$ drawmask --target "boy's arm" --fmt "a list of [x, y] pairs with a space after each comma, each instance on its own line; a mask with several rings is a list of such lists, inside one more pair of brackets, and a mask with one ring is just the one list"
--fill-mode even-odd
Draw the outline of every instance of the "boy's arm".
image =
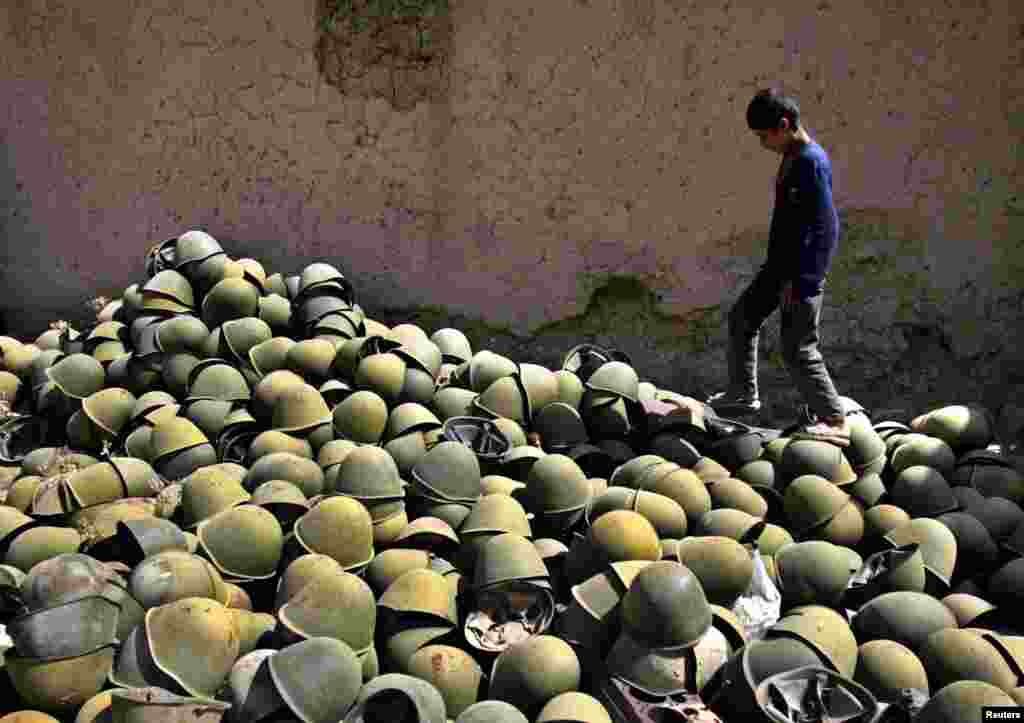
[[820, 290], [834, 253], [837, 240], [833, 223], [834, 211], [831, 191], [825, 169], [809, 157], [797, 157], [785, 185], [785, 192], [789, 195], [786, 206], [788, 221], [786, 228], [787, 241], [792, 251], [792, 281], [798, 296], [809, 296]]

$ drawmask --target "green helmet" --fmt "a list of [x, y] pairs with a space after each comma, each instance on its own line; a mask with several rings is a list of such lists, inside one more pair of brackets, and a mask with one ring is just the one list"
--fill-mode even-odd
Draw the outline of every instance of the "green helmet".
[[1006, 691], [1017, 686], [1017, 674], [1004, 658], [997, 647], [992, 644], [990, 636], [953, 628], [945, 628], [934, 632], [927, 638], [919, 652], [920, 658], [932, 687], [941, 688], [958, 680], [983, 680]]
[[292, 713], [304, 721], [341, 721], [357, 699], [362, 685], [362, 665], [355, 652], [341, 640], [325, 637], [314, 637], [285, 647], [269, 658], [268, 665], [275, 688]]
[[369, 585], [358, 576], [338, 569], [328, 569], [308, 582], [285, 602], [277, 612], [278, 620], [290, 639], [303, 639], [323, 636], [338, 639], [350, 646], [357, 655], [362, 655], [372, 647], [376, 628], [376, 603], [373, 592]]
[[77, 552], [80, 548], [84, 539], [77, 530], [59, 527], [43, 526], [34, 527], [26, 526], [15, 533], [3, 559], [3, 564], [15, 567], [24, 572], [30, 571], [34, 565], [63, 553]]
[[89, 396], [82, 402], [82, 411], [97, 428], [107, 437], [116, 437], [129, 421], [137, 399], [132, 393], [125, 389], [114, 387], [108, 387]]
[[826, 478], [813, 474], [805, 474], [794, 479], [786, 488], [784, 495], [784, 506], [785, 512], [794, 532], [798, 537], [806, 534], [814, 528], [824, 524], [833, 518], [846, 505], [851, 497]]
[[836, 485], [846, 485], [855, 481], [857, 477], [841, 448], [826, 442], [796, 439], [786, 444], [782, 454], [778, 470], [780, 480], [784, 486], [802, 475], [812, 474], [826, 479]]
[[883, 594], [864, 605], [853, 618], [852, 627], [858, 639], [864, 642], [881, 639], [895, 640], [915, 651], [920, 651], [929, 636], [936, 631], [947, 628], [956, 628], [956, 620], [951, 611], [938, 600], [928, 594], [908, 591], [898, 591]]
[[675, 560], [689, 568], [700, 582], [709, 602], [731, 609], [741, 595], [746, 593], [753, 578], [754, 568], [752, 557], [740, 543], [727, 537], [701, 536], [687, 538], [679, 541], [666, 557]]
[[711, 497], [713, 508], [724, 508], [739, 509], [759, 518], [764, 518], [768, 511], [767, 501], [747, 483], [732, 477], [707, 481], [706, 486]]
[[354, 374], [353, 380], [357, 388], [371, 390], [378, 394], [390, 404], [398, 403], [404, 383], [407, 364], [402, 357], [390, 352], [368, 354], [359, 361]]
[[549, 575], [547, 568], [532, 542], [526, 538], [512, 533], [503, 533], [490, 538], [481, 548], [475, 563], [473, 587], [478, 590], [503, 583], [522, 581], [548, 585]]
[[377, 595], [381, 594], [399, 577], [406, 572], [417, 569], [427, 569], [430, 565], [432, 555], [424, 550], [400, 548], [393, 548], [378, 553], [367, 567], [365, 575], [366, 580]]
[[448, 327], [437, 330], [430, 336], [430, 340], [438, 347], [442, 354], [443, 361], [455, 364], [459, 364], [467, 361], [473, 356], [470, 343], [465, 334], [457, 329]]
[[[326, 554], [339, 562], [346, 571], [359, 570], [366, 566], [373, 557], [373, 523], [370, 514], [362, 503], [351, 498], [340, 496], [332, 496], [321, 501], [295, 523], [293, 534], [303, 550], [307, 552]], [[346, 534], [339, 534], [343, 529]]]
[[929, 518], [915, 518], [910, 521], [886, 533], [883, 539], [892, 546], [897, 546], [915, 543], [920, 545], [926, 571], [947, 589], [955, 568], [958, 551], [956, 537], [948, 527], [939, 521]]
[[336, 348], [334, 344], [326, 340], [313, 338], [300, 341], [289, 347], [285, 360], [285, 367], [303, 377], [309, 384], [321, 384], [330, 376], [330, 372], [336, 352]]
[[228, 599], [228, 591], [220, 572], [207, 560], [183, 550], [174, 549], [160, 552], [145, 559], [133, 569], [129, 583], [132, 596], [147, 610], [185, 598], [200, 597], [214, 599], [225, 605]]
[[602, 703], [592, 696], [578, 692], [565, 692], [548, 701], [536, 719], [536, 723], [612, 723], [612, 719]]
[[145, 637], [148, 642], [153, 662], [161, 672], [170, 677], [190, 695], [212, 699], [226, 680], [239, 653], [240, 644], [236, 622], [225, 606], [216, 600], [198, 597], [188, 597], [147, 610], [145, 621]]
[[480, 484], [481, 474], [479, 460], [469, 447], [458, 442], [442, 441], [435, 445], [414, 467], [411, 474], [414, 481], [425, 488], [430, 495], [435, 495], [444, 501], [474, 503], [480, 496]]
[[685, 565], [670, 561], [662, 561], [649, 564], [635, 577], [622, 601], [623, 624], [631, 637], [653, 648], [679, 648], [692, 646], [711, 627], [712, 613], [699, 578]]
[[258, 317], [260, 292], [255, 285], [242, 278], [230, 277], [218, 280], [205, 295], [201, 307], [201, 318], [211, 330], [230, 320], [251, 317]]
[[958, 503], [943, 475], [933, 468], [922, 465], [912, 465], [901, 470], [891, 488], [890, 495], [893, 503], [901, 507], [913, 516], [920, 517], [933, 517], [957, 509]]
[[522, 710], [534, 716], [551, 700], [561, 693], [577, 690], [580, 684], [581, 672], [579, 660], [571, 647], [560, 639], [550, 635], [538, 635], [505, 650], [495, 659], [492, 670], [489, 697], [513, 703]]
[[893, 472], [898, 474], [909, 467], [920, 465], [928, 466], [936, 470], [944, 477], [952, 474], [955, 463], [955, 454], [946, 442], [938, 438], [920, 434], [913, 434], [908, 436], [893, 451], [890, 458], [890, 467]]
[[315, 497], [323, 492], [325, 481], [324, 472], [317, 463], [312, 460], [291, 452], [272, 452], [261, 457], [254, 462], [245, 474], [242, 484], [249, 491], [270, 480], [282, 480], [290, 482], [300, 489], [307, 498]]
[[586, 388], [610, 393], [634, 402], [638, 402], [639, 380], [637, 373], [630, 365], [620, 361], [608, 361], [596, 369], [587, 379], [584, 384]]
[[250, 504], [243, 504], [225, 510], [203, 521], [198, 527], [196, 532], [203, 552], [225, 576], [235, 579], [266, 579], [276, 574], [283, 550], [283, 529], [275, 516], [261, 507]]
[[605, 668], [610, 678], [623, 681], [633, 688], [659, 698], [685, 692], [690, 686], [698, 665], [692, 648], [678, 649], [657, 649], [635, 640], [625, 629], [618, 637], [605, 659]]
[[296, 437], [286, 433], [275, 430], [268, 430], [257, 435], [251, 442], [246, 457], [246, 464], [251, 465], [263, 457], [276, 452], [288, 452], [307, 459], [314, 459], [313, 447], [308, 440]]
[[981, 713], [983, 707], [992, 707], [1015, 706], [1015, 701], [1011, 696], [994, 685], [978, 680], [961, 680], [950, 684], [937, 691], [921, 709], [914, 718], [915, 723], [958, 723], [971, 720], [982, 720]]
[[341, 723], [371, 723], [395, 710], [408, 711], [408, 720], [413, 720], [419, 723], [445, 723], [445, 701], [437, 688], [425, 679], [399, 673], [389, 673], [372, 679], [364, 685], [355, 702]]
[[54, 362], [46, 371], [46, 375], [50, 381], [54, 382], [63, 394], [72, 399], [82, 400], [103, 388], [105, 381], [105, 371], [100, 362], [87, 354], [79, 353], [65, 356]]
[[216, 469], [201, 469], [191, 474], [182, 481], [182, 490], [181, 509], [184, 528], [191, 529], [197, 527], [202, 521], [237, 504], [248, 501], [252, 496], [238, 480], [224, 470]]
[[452, 386], [444, 386], [437, 389], [430, 406], [436, 411], [439, 418], [443, 421], [453, 417], [471, 415], [473, 407], [472, 403], [478, 394], [470, 390]]
[[273, 408], [272, 429], [301, 436], [305, 436], [322, 425], [332, 425], [333, 418], [325, 400], [316, 387], [305, 383], [293, 386], [288, 386], [277, 398]]
[[513, 705], [504, 701], [490, 700], [485, 700], [473, 704], [467, 708], [455, 719], [454, 723], [531, 723], [524, 714]]
[[512, 360], [488, 350], [480, 350], [469, 359], [468, 376], [469, 389], [477, 393], [481, 393], [497, 380], [504, 377], [509, 376], [517, 372], [517, 365]]
[[495, 493], [482, 496], [473, 507], [459, 530], [463, 534], [486, 532], [504, 533], [509, 532], [529, 538], [533, 536], [526, 511], [516, 499], [505, 493]]
[[407, 669], [409, 674], [430, 684], [440, 693], [448, 718], [458, 717], [468, 708], [475, 704], [480, 696], [482, 683], [485, 679], [483, 672], [478, 663], [466, 652], [458, 648], [445, 645], [426, 645], [414, 653], [408, 661]]
[[993, 436], [992, 414], [986, 408], [978, 404], [948, 406], [932, 410], [911, 422], [911, 428], [916, 431], [942, 440], [954, 450], [982, 449], [991, 443]]
[[899, 703], [902, 699], [902, 691], [906, 689], [916, 689], [928, 694], [930, 691], [929, 678], [919, 658], [906, 646], [891, 640], [873, 640], [860, 645], [858, 651], [857, 664], [853, 679], [871, 691], [879, 701], [889, 703]]
[[506, 376], [496, 380], [474, 399], [473, 406], [491, 416], [508, 418], [519, 423], [528, 423], [531, 417], [526, 393], [518, 374], [510, 376]]
[[389, 417], [387, 403], [377, 393], [367, 390], [355, 391], [334, 407], [333, 416], [335, 433], [342, 439], [350, 439], [358, 443], [373, 444], [380, 442], [388, 425]]
[[196, 264], [216, 255], [223, 254], [224, 250], [216, 239], [206, 232], [199, 230], [190, 230], [174, 239], [174, 267], [188, 276], [189, 270], [189, 264]]
[[806, 605], [790, 609], [780, 620], [769, 628], [767, 635], [771, 637], [783, 635], [795, 637], [807, 643], [819, 653], [831, 668], [848, 678], [853, 675], [856, 667], [858, 652], [858, 643], [848, 623], [843, 615], [830, 608], [819, 605]]
[[399, 576], [384, 592], [378, 600], [378, 606], [400, 616], [405, 613], [419, 613], [437, 620], [439, 624], [447, 624], [453, 626], [457, 623], [455, 600], [447, 584], [443, 575], [430, 569], [413, 569]]
[[645, 469], [635, 484], [636, 488], [652, 491], [675, 500], [685, 510], [689, 527], [696, 527], [703, 515], [712, 509], [712, 500], [706, 484], [698, 475], [673, 463], [666, 464]]
[[821, 604], [833, 606], [838, 604], [856, 568], [852, 569], [842, 548], [826, 541], [813, 540], [786, 545], [775, 554], [775, 561], [779, 578], [783, 609], [806, 604]]
[[[20, 703], [28, 708], [42, 709], [69, 714], [101, 690], [112, 667], [116, 649], [114, 645], [108, 645], [78, 656], [59, 659], [43, 659], [18, 655], [8, 652], [5, 657], [5, 668]], [[47, 723], [56, 719], [36, 711], [25, 710], [5, 717], [17, 723]]]
[[584, 473], [577, 463], [567, 456], [559, 454], [549, 454], [540, 458], [531, 466], [526, 482], [523, 498], [525, 507], [536, 514], [547, 515], [577, 510], [581, 510], [589, 500], [591, 488]]

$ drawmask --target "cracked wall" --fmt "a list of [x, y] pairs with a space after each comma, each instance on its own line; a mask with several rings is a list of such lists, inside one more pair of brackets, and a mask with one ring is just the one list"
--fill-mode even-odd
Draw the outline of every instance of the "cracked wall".
[[[0, 84], [7, 110], [0, 112], [0, 280], [9, 330], [34, 335], [56, 316], [84, 315], [80, 303], [100, 292], [113, 296], [141, 277], [144, 250], [187, 227], [206, 227], [235, 255], [257, 257], [273, 270], [296, 272], [304, 260], [329, 259], [353, 279], [365, 305], [383, 318], [405, 312], [478, 323], [481, 337], [515, 350], [530, 339], [538, 353], [555, 357], [559, 343], [611, 337], [644, 364], [647, 375], [675, 388], [721, 383], [724, 312], [763, 258], [777, 158], [761, 150], [742, 122], [745, 105], [756, 88], [776, 82], [798, 93], [810, 132], [830, 151], [845, 234], [824, 314], [826, 352], [844, 389], [882, 397], [903, 394], [890, 368], [926, 348], [937, 378], [960, 378], [957, 394], [1002, 397], [991, 390], [1015, 383], [1024, 271], [1024, 145], [1024, 10], [1017, 1], [989, 0], [964, 8], [953, 2], [832, 4], [632, 0], [452, 1], [443, 90], [399, 103], [425, 81], [369, 68], [360, 84], [338, 88], [324, 64], [319, 0], [273, 3], [262, 0], [118, 0], [86, 6], [60, 0], [21, 0], [0, 6]], [[765, 329], [765, 387], [789, 388], [775, 352], [777, 331]], [[923, 393], [927, 384], [907, 378], [906, 389]], [[947, 338], [948, 350], [921, 339]], [[623, 325], [601, 334], [602, 323]]]

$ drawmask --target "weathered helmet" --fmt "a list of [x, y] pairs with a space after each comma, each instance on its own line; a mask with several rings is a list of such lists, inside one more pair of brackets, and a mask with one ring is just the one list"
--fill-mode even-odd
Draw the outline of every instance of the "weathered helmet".
[[372, 390], [386, 400], [390, 405], [399, 401], [404, 383], [407, 364], [403, 358], [394, 353], [385, 352], [370, 354], [364, 357], [358, 362], [353, 378], [356, 388]]
[[271, 429], [302, 436], [306, 436], [310, 432], [323, 425], [330, 425], [334, 422], [331, 412], [317, 387], [304, 383], [299, 385], [289, 386], [282, 391], [274, 403]]
[[920, 651], [929, 635], [938, 630], [957, 627], [956, 620], [951, 611], [937, 599], [924, 593], [905, 591], [898, 591], [884, 594], [870, 601], [862, 607], [853, 618], [852, 627], [859, 641], [866, 642], [872, 640], [885, 639], [897, 641], [916, 651]]
[[261, 507], [250, 504], [243, 504], [225, 510], [203, 521], [198, 527], [196, 532], [204, 555], [225, 575], [233, 579], [259, 579], [272, 577], [276, 573], [283, 551], [283, 529], [275, 516]]
[[936, 469], [922, 465], [912, 465], [899, 472], [890, 490], [891, 501], [901, 507], [914, 517], [933, 517], [954, 510], [959, 506], [946, 479]]
[[379, 607], [387, 609], [398, 615], [405, 613], [419, 613], [436, 619], [438, 624], [447, 624], [453, 626], [457, 623], [455, 600], [442, 574], [430, 569], [415, 569], [404, 573], [391, 584], [380, 597], [377, 603]]
[[929, 679], [923, 665], [915, 653], [905, 646], [895, 641], [882, 639], [862, 643], [858, 649], [857, 665], [852, 679], [869, 689], [881, 702], [899, 703], [903, 696], [902, 691], [908, 689], [918, 689], [928, 695], [930, 691]]
[[614, 510], [604, 514], [590, 525], [585, 538], [580, 538], [573, 542], [566, 559], [566, 573], [573, 584], [580, 582], [603, 569], [608, 564], [623, 561], [658, 561], [661, 557], [661, 548], [656, 531], [649, 521], [638, 513], [627, 510]]
[[660, 561], [646, 566], [633, 580], [622, 601], [622, 617], [625, 628], [633, 639], [642, 642], [652, 648], [679, 648], [692, 646], [711, 627], [712, 613], [698, 577], [686, 566], [670, 561]]
[[552, 699], [562, 693], [577, 690], [580, 684], [581, 672], [579, 660], [571, 647], [559, 638], [549, 635], [535, 636], [520, 644], [507, 649], [495, 659], [492, 670], [489, 697], [510, 702], [531, 715], [535, 715]]
[[741, 595], [747, 592], [754, 573], [753, 559], [741, 543], [727, 537], [709, 536], [700, 536], [681, 539], [664, 557], [677, 561], [688, 568], [698, 579], [709, 603], [731, 609]]
[[743, 510], [758, 518], [764, 518], [768, 511], [768, 505], [766, 499], [744, 481], [730, 477], [706, 481], [706, 487], [711, 498], [713, 507], [718, 508], [727, 508]]
[[542, 559], [531, 541], [524, 537], [510, 533], [503, 533], [490, 538], [482, 547], [476, 560], [473, 587], [479, 590], [498, 584], [520, 581], [525, 581], [548, 586], [549, 573]]
[[352, 440], [359, 443], [374, 444], [380, 442], [389, 423], [388, 407], [384, 399], [374, 392], [367, 390], [360, 390], [352, 393], [336, 406], [332, 412], [335, 432], [339, 438]]
[[462, 331], [454, 328], [446, 327], [436, 331], [430, 336], [430, 340], [437, 345], [442, 353], [443, 360], [448, 363], [459, 364], [467, 361], [473, 356], [469, 340]]
[[495, 700], [485, 700], [473, 704], [464, 710], [453, 723], [531, 723], [517, 707], [507, 702]]
[[946, 442], [935, 437], [914, 433], [908, 435], [891, 453], [889, 464], [892, 472], [898, 474], [909, 467], [920, 465], [931, 467], [945, 477], [953, 472], [955, 461], [955, 454]]
[[273, 452], [261, 457], [253, 463], [246, 473], [241, 485], [250, 491], [270, 480], [282, 480], [290, 482], [299, 488], [308, 499], [322, 493], [324, 486], [324, 472], [316, 462], [291, 452]]
[[146, 558], [135, 567], [130, 578], [130, 590], [132, 595], [145, 610], [189, 597], [203, 597], [213, 599], [225, 604], [228, 599], [228, 592], [221, 574], [210, 562], [198, 556], [182, 550], [167, 550]]
[[993, 643], [992, 635], [980, 635], [972, 631], [950, 628], [934, 631], [928, 637], [918, 653], [932, 686], [939, 689], [958, 680], [983, 680], [1006, 691], [1017, 686], [1017, 674]]
[[786, 444], [778, 465], [779, 478], [784, 485], [803, 475], [812, 474], [822, 477], [836, 485], [844, 485], [854, 482], [857, 476], [840, 448], [825, 442], [795, 439]]
[[806, 604], [821, 604], [833, 606], [838, 604], [855, 569], [850, 569], [849, 561], [842, 548], [826, 541], [813, 540], [791, 544], [780, 549], [775, 556], [782, 597], [783, 609]]
[[249, 500], [251, 495], [238, 480], [223, 470], [213, 469], [201, 469], [186, 477], [182, 483], [181, 507], [183, 526], [187, 529], [194, 529], [204, 520], [235, 505]]
[[984, 448], [993, 440], [991, 413], [986, 408], [977, 404], [966, 405], [951, 405], [932, 410], [912, 421], [910, 426], [913, 430], [942, 440], [954, 450], [967, 450]]
[[936, 692], [920, 710], [914, 718], [915, 723], [959, 723], [970, 720], [982, 720], [981, 712], [984, 707], [1007, 707], [1016, 705], [1014, 699], [1008, 694], [992, 684], [978, 680], [961, 680], [949, 684]]
[[955, 568], [958, 550], [955, 536], [949, 528], [939, 521], [929, 518], [915, 518], [884, 535], [884, 540], [894, 547], [917, 542], [921, 547], [921, 551], [927, 573], [936, 579], [944, 588], [948, 588]]
[[634, 485], [637, 489], [649, 490], [673, 499], [682, 507], [687, 516], [689, 526], [696, 527], [703, 515], [712, 509], [712, 501], [706, 485], [698, 475], [673, 463], [664, 463], [644, 470]]
[[275, 688], [293, 714], [305, 721], [341, 721], [357, 699], [362, 683], [362, 665], [355, 652], [347, 644], [334, 638], [314, 637], [285, 647], [269, 658], [268, 665]]
[[148, 610], [145, 619], [145, 635], [155, 665], [191, 695], [212, 699], [226, 680], [240, 651], [238, 632], [233, 616], [223, 604], [209, 598], [189, 597]]
[[220, 279], [205, 295], [201, 308], [201, 318], [211, 330], [230, 320], [251, 317], [258, 317], [260, 292], [255, 285], [242, 278], [231, 277]]
[[819, 605], [806, 605], [791, 609], [776, 623], [769, 628], [767, 637], [790, 636], [798, 638], [812, 647], [820, 654], [830, 667], [845, 677], [851, 677], [855, 671], [858, 652], [858, 643], [844, 616], [831, 608]]
[[349, 645], [358, 656], [366, 653], [373, 644], [376, 622], [376, 603], [372, 589], [361, 578], [338, 569], [327, 569], [314, 577], [290, 597], [278, 610], [277, 617], [283, 629], [289, 633], [288, 639], [317, 637], [324, 636], [338, 639]]
[[[353, 571], [365, 567], [373, 557], [373, 524], [369, 511], [358, 501], [344, 496], [328, 497], [316, 505], [295, 523], [293, 535], [306, 552], [326, 554], [339, 562], [346, 571]], [[346, 534], [340, 535], [339, 530], [345, 530]]]
[[582, 510], [589, 500], [591, 488], [584, 473], [569, 456], [558, 454], [549, 454], [539, 458], [531, 467], [526, 480], [526, 486], [522, 497], [525, 507], [536, 514], [547, 515], [578, 510]]
[[458, 717], [478, 700], [485, 677], [478, 663], [467, 653], [461, 649], [445, 645], [426, 645], [414, 653], [408, 661], [407, 668], [409, 674], [430, 684], [440, 693], [449, 719]]
[[54, 362], [45, 372], [48, 379], [56, 384], [58, 389], [68, 398], [82, 400], [103, 388], [105, 380], [105, 371], [100, 362], [89, 355], [81, 353], [66, 355]]
[[577, 410], [568, 404], [558, 401], [554, 401], [547, 404], [536, 412], [533, 419], [533, 430], [540, 435], [543, 447], [550, 452], [563, 452], [570, 449], [576, 445], [587, 442], [589, 438], [586, 427]]
[[541, 711], [536, 719], [536, 723], [612, 723], [612, 719], [602, 703], [588, 694], [573, 691], [561, 694], [550, 700]]
[[787, 518], [791, 524], [794, 534], [798, 537], [805, 535], [814, 528], [824, 524], [830, 520], [846, 505], [851, 497], [824, 477], [813, 474], [805, 474], [794, 479], [786, 488], [784, 495], [784, 507]]
[[481, 476], [480, 465], [476, 455], [466, 445], [451, 441], [442, 441], [429, 450], [414, 467], [411, 474], [414, 481], [426, 489], [428, 494], [435, 495], [444, 501], [473, 503], [480, 497], [480, 482]]
[[217, 240], [209, 234], [203, 231], [194, 229], [186, 232], [174, 239], [174, 268], [182, 270], [187, 276], [190, 264], [197, 264], [213, 256], [224, 253], [223, 249]]

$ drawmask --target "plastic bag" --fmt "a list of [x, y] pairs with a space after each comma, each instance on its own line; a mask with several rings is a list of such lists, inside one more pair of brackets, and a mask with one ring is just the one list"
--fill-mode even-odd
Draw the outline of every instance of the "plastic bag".
[[754, 571], [750, 586], [746, 592], [737, 600], [732, 610], [744, 627], [748, 642], [761, 639], [770, 627], [777, 622], [781, 614], [781, 594], [771, 579], [759, 550], [755, 544], [752, 553]]
[[6, 652], [14, 647], [14, 642], [8, 635], [6, 631], [6, 627], [0, 624], [0, 668], [4, 668], [4, 655]]

